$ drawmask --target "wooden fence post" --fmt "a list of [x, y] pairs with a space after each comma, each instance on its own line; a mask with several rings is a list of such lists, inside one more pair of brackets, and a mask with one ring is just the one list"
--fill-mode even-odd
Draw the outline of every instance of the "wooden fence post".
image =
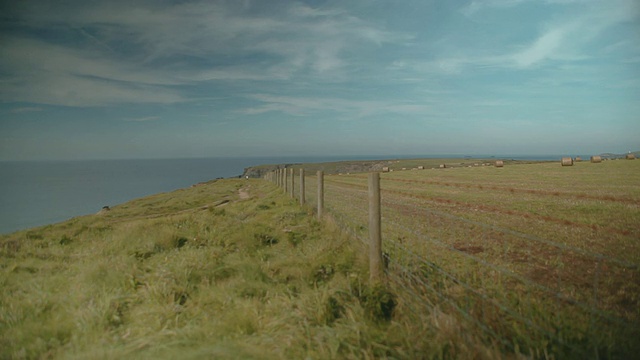
[[283, 186], [285, 194], [288, 192], [288, 172], [289, 172], [287, 168], [284, 168], [283, 171], [283, 180], [284, 186]]
[[323, 215], [324, 205], [324, 175], [323, 171], [317, 171], [317, 203], [318, 201], [317, 208], [317, 214], [318, 220], [321, 220]]
[[383, 273], [381, 243], [381, 211], [380, 204], [381, 200], [380, 193], [380, 177], [379, 173], [369, 173], [368, 184], [369, 212], [370, 257], [370, 283], [378, 283], [382, 281]]
[[305, 171], [304, 169], [300, 169], [300, 205], [304, 205], [305, 203]]
[[293, 167], [291, 170], [290, 168], [290, 195], [292, 199], [295, 198], [295, 175]]

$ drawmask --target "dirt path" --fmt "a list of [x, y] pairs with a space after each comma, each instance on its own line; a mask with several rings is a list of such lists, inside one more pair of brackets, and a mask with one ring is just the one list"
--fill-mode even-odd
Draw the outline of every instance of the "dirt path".
[[250, 194], [248, 188], [240, 188], [238, 192], [241, 200], [245, 200], [250, 198]]
[[[118, 223], [137, 220], [144, 219], [150, 219], [169, 216], [181, 214], [195, 211], [200, 210], [205, 210], [212, 207], [221, 207], [228, 204], [232, 201], [228, 199], [224, 199], [213, 203], [206, 205], [180, 210], [179, 211], [166, 213], [149, 215], [142, 215], [138, 216], [119, 219], [110, 219], [110, 223]], [[245, 200], [250, 199], [251, 196], [249, 192], [249, 187], [245, 188], [238, 189], [238, 193], [240, 200]], [[107, 213], [102, 213], [103, 215]]]

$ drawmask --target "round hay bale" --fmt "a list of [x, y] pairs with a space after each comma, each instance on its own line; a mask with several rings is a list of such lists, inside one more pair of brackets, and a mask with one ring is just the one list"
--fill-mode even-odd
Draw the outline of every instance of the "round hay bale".
[[629, 160], [634, 160], [636, 158], [635, 155], [636, 154], [629, 153], [627, 154], [626, 154], [625, 158]]
[[389, 167], [383, 167], [382, 170], [382, 172], [389, 172], [390, 171]]
[[446, 164], [441, 164], [440, 163], [439, 168], [446, 168]]
[[574, 160], [576, 162], [581, 162], [582, 160], [580, 156], [576, 156]]
[[418, 166], [418, 168], [416, 169], [420, 170], [424, 170], [424, 166]]
[[498, 161], [495, 161], [495, 167], [503, 167], [504, 165], [504, 161], [500, 160], [496, 160]]
[[570, 157], [563, 157], [561, 160], [561, 165], [564, 166], [572, 166], [573, 164], [573, 159]]
[[591, 156], [590, 159], [591, 163], [600, 163], [602, 160], [601, 156]]

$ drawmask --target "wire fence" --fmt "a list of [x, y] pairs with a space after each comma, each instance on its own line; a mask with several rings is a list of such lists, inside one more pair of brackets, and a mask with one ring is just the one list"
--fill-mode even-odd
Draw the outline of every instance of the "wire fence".
[[[507, 351], [524, 353], [537, 357], [547, 356], [547, 352], [562, 356], [591, 358], [606, 357], [623, 357], [627, 354], [637, 354], [640, 335], [640, 277], [638, 264], [628, 260], [606, 255], [510, 228], [468, 218], [451, 212], [434, 209], [432, 199], [409, 186], [442, 185], [416, 181], [406, 181], [385, 177], [382, 187], [382, 247], [386, 277], [398, 295], [404, 308], [419, 318], [432, 316], [440, 312], [456, 315], [478, 334], [480, 338]], [[365, 244], [369, 243], [369, 189], [362, 176], [325, 176], [321, 174], [298, 174], [291, 189], [291, 172], [283, 169], [265, 176], [269, 180], [277, 183], [299, 199], [303, 195], [307, 207], [331, 217], [345, 231]], [[404, 184], [402, 190], [384, 184], [388, 181]], [[318, 179], [322, 179], [322, 192], [318, 192]]]

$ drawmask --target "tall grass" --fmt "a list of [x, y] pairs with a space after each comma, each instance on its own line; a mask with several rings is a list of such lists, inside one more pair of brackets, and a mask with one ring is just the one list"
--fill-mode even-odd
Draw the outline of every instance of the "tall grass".
[[[297, 358], [411, 358], [463, 356], [493, 358], [499, 354], [471, 336], [461, 340], [455, 320], [437, 314], [438, 326], [428, 326], [408, 312], [400, 299], [395, 300], [398, 306], [385, 309], [394, 294], [367, 286], [365, 250], [330, 222], [320, 223], [271, 184], [252, 180], [222, 180], [187, 189], [140, 199], [115, 207], [106, 213], [77, 218], [61, 223], [2, 236], [0, 243], [0, 358], [253, 358], [268, 359]], [[250, 193], [250, 199], [241, 200], [237, 192], [242, 188]]]

